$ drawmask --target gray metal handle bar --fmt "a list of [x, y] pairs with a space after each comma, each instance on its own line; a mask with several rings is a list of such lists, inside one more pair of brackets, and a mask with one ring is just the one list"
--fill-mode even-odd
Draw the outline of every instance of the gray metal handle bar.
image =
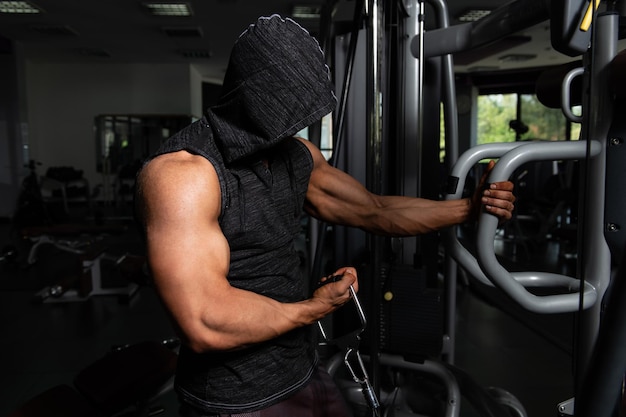
[[[482, 160], [490, 158], [498, 158], [510, 151], [520, 146], [527, 145], [527, 142], [516, 142], [512, 143], [499, 143], [479, 145], [468, 150], [461, 156], [453, 167], [449, 178], [448, 193], [446, 199], [451, 200], [461, 198], [468, 174], [475, 164]], [[460, 242], [456, 234], [455, 228], [448, 228], [442, 232], [446, 245], [452, 256], [459, 263], [473, 276], [486, 286], [494, 286], [493, 282], [485, 275], [475, 256], [468, 251]], [[516, 280], [525, 286], [553, 286], [555, 281], [559, 281], [561, 285], [570, 285], [569, 280], [565, 281], [550, 274], [540, 275], [529, 273], [516, 273]]]
[[[510, 272], [500, 265], [495, 255], [494, 240], [498, 224], [498, 218], [490, 214], [484, 212], [480, 214], [477, 236], [477, 254], [476, 258], [460, 244], [454, 230], [447, 232], [447, 240], [452, 256], [473, 275], [477, 277], [481, 282], [499, 287], [510, 297], [527, 310], [539, 313], [557, 313], [578, 311], [581, 299], [580, 294], [580, 283], [578, 279], [563, 275], [544, 272]], [[571, 142], [530, 142], [514, 143], [508, 150], [504, 144], [482, 145], [486, 148], [478, 151], [481, 156], [476, 156], [477, 150], [471, 150], [462, 155], [459, 162], [462, 167], [458, 172], [453, 168], [453, 175], [458, 175], [463, 171], [467, 174], [469, 161], [485, 159], [487, 154], [492, 151], [491, 157], [501, 157], [489, 176], [488, 182], [506, 181], [514, 171], [524, 163], [535, 161], [571, 159], [583, 159], [587, 154], [587, 145], [589, 145], [589, 154], [593, 157], [601, 152], [601, 144], [596, 141], [573, 141]], [[568, 292], [554, 295], [538, 296], [528, 291], [526, 287], [564, 287]], [[586, 281], [582, 301], [584, 309], [591, 307], [597, 300], [596, 289]], [[463, 187], [448, 195], [448, 199], [459, 198]]]
[[[524, 144], [523, 142], [515, 142], [513, 143], [499, 143], [479, 145], [471, 148], [462, 154], [452, 168], [448, 181], [447, 200], [461, 199], [467, 177], [471, 169], [480, 161], [489, 158], [499, 158], [507, 152], [515, 148]], [[485, 285], [491, 286], [495, 285], [485, 275], [479, 265], [477, 260], [460, 242], [456, 232], [456, 228], [446, 228], [442, 233], [447, 249], [455, 260], [460, 264], [473, 276]]]
[[562, 83], [561, 96], [561, 105], [562, 111], [565, 117], [572, 122], [577, 123], [582, 123], [583, 119], [583, 116], [578, 116], [573, 113], [571, 103], [571, 85], [576, 77], [584, 75], [584, 68], [576, 68], [569, 71], [566, 75]]

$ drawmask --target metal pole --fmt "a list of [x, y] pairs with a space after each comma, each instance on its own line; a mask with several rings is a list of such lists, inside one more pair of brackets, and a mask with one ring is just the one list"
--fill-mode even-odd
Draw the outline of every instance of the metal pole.
[[[383, 108], [382, 82], [384, 21], [382, 0], [369, 0], [368, 13], [368, 27], [367, 48], [369, 52], [367, 58], [368, 83], [367, 96], [368, 118], [367, 166], [367, 175], [366, 180], [368, 189], [374, 193], [380, 194], [383, 190], [382, 176]], [[371, 342], [370, 351], [371, 358], [370, 367], [370, 376], [375, 395], [380, 392], [380, 371], [379, 352], [380, 330], [380, 303], [381, 283], [379, 277], [382, 264], [382, 238], [378, 236], [368, 235], [372, 261], [371, 267], [372, 273], [370, 279], [371, 297], [369, 309]]]
[[[397, 157], [402, 163], [402, 175], [397, 176], [400, 183], [398, 190], [402, 195], [414, 197], [418, 197], [418, 173], [421, 169], [421, 152], [415, 150], [415, 146], [421, 146], [417, 142], [419, 127], [418, 115], [419, 101], [418, 94], [419, 76], [418, 69], [419, 61], [412, 55], [411, 46], [411, 41], [418, 33], [419, 21], [419, 8], [416, 0], [405, 0], [404, 6], [406, 14], [404, 25], [404, 50], [403, 65], [400, 69], [399, 75], [402, 79], [401, 106], [403, 114], [400, 120], [402, 128], [401, 133], [403, 140]], [[401, 262], [407, 264], [415, 263], [419, 237], [402, 238], [402, 247]]]
[[[581, 279], [596, 287], [599, 301], [603, 299], [611, 278], [611, 254], [604, 235], [604, 207], [605, 201], [606, 147], [602, 147], [602, 154], [588, 162], [584, 182], [585, 202], [583, 208], [581, 235], [578, 241], [584, 245], [579, 262], [582, 274]], [[615, 13], [604, 13], [598, 15], [594, 20], [591, 46], [590, 51], [589, 96], [583, 109], [584, 125], [588, 140], [595, 139], [607, 144], [610, 126], [614, 116], [612, 94], [609, 83], [609, 66], [616, 54], [619, 24], [619, 15]], [[580, 313], [580, 318], [577, 347], [576, 388], [577, 404], [580, 398], [586, 398], [588, 385], [587, 376], [591, 370], [589, 366], [599, 333], [603, 304], [599, 302], [589, 309]], [[575, 416], [600, 417], [609, 416], [598, 409], [608, 404], [589, 404], [581, 400], [586, 407], [575, 405]]]
[[[457, 161], [459, 150], [458, 115], [456, 101], [456, 92], [453, 59], [451, 54], [447, 54], [442, 57], [442, 101], [444, 105], [445, 147], [445, 157], [448, 172]], [[444, 336], [442, 357], [448, 363], [453, 364], [455, 359], [456, 319], [457, 264], [447, 250], [445, 255], [444, 284], [445, 307], [444, 326]], [[449, 28], [449, 15], [447, 5], [444, 0], [429, 0], [429, 3], [436, 9], [438, 28]], [[421, 55], [423, 55], [423, 46]]]
[[424, 15], [425, 5], [423, 0], [418, 0], [418, 42], [419, 47], [418, 51], [418, 74], [417, 91], [418, 101], [417, 118], [418, 122], [417, 141], [417, 157], [420, 161], [417, 173], [417, 195], [418, 197], [422, 196], [422, 165], [421, 161], [422, 155], [422, 146], [424, 138], [424, 111], [423, 107], [424, 103]]

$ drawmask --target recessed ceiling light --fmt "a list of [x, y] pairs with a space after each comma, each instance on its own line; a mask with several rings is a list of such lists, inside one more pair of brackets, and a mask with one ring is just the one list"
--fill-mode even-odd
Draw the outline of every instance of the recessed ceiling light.
[[301, 5], [295, 5], [292, 10], [292, 17], [302, 19], [316, 19], [320, 18], [321, 6]]
[[0, 13], [11, 14], [35, 14], [43, 12], [41, 9], [26, 1], [0, 1]]
[[471, 22], [476, 21], [490, 14], [492, 10], [478, 9], [471, 9], [466, 11], [462, 14], [458, 16], [458, 20], [462, 22]]
[[148, 9], [150, 13], [156, 16], [191, 16], [193, 13], [191, 7], [189, 3], [171, 2], [144, 2], [143, 5]]

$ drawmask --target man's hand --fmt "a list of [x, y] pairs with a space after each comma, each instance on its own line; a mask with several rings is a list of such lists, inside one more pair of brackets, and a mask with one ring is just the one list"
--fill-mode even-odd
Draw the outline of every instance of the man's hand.
[[513, 193], [514, 186], [512, 182], [506, 181], [492, 183], [486, 188], [484, 184], [489, 173], [495, 165], [495, 161], [490, 161], [477, 189], [472, 202], [472, 210], [473, 216], [477, 217], [480, 212], [480, 207], [483, 206], [485, 211], [498, 217], [501, 221], [506, 221], [511, 219], [514, 208], [515, 197]]
[[357, 273], [354, 267], [344, 267], [339, 269], [329, 277], [325, 277], [320, 280], [320, 285], [313, 294], [312, 299], [322, 303], [328, 307], [328, 315], [349, 301], [351, 296], [349, 289], [351, 285], [358, 292], [358, 284]]

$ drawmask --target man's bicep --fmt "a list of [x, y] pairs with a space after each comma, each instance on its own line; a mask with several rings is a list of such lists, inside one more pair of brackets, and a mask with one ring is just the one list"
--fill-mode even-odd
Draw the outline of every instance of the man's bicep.
[[227, 284], [226, 277], [228, 272], [229, 256], [228, 244], [218, 224], [220, 205], [219, 185], [214, 170], [203, 162], [199, 164], [186, 164], [184, 160], [182, 165], [177, 165], [161, 167], [159, 174], [151, 177], [144, 193], [146, 211], [145, 222], [148, 255], [148, 259], [156, 288], [179, 326], [186, 335], [193, 332], [194, 327], [199, 325], [207, 300]]
[[229, 255], [227, 242], [220, 230], [208, 228], [202, 225], [197, 225], [191, 229], [180, 228], [176, 230], [166, 229], [164, 234], [154, 235], [148, 257], [152, 270], [155, 287], [180, 332], [179, 336], [187, 344], [202, 344], [209, 329], [205, 325], [205, 318], [207, 311], [217, 309], [215, 300], [223, 298], [230, 288], [226, 276], [228, 272]]
[[208, 291], [218, 290], [222, 285], [226, 284], [226, 276], [228, 272], [229, 257], [228, 244], [219, 227], [202, 222], [195, 223], [185, 222], [174, 222], [155, 229], [148, 236], [148, 258], [156, 287], [170, 310], [186, 315], [193, 312], [186, 309], [194, 309], [196, 301], [209, 296]]
[[307, 197], [306, 209], [309, 214], [329, 222], [358, 227], [362, 226], [371, 212], [377, 205], [375, 196], [369, 192], [361, 183], [341, 170], [332, 167], [327, 164], [315, 168], [311, 176]]

